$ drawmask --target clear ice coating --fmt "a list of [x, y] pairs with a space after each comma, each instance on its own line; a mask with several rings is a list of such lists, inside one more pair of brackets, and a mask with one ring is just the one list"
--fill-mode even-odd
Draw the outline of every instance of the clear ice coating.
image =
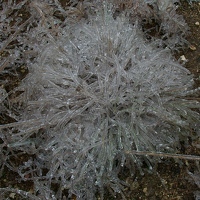
[[[25, 5], [31, 10], [29, 21], [19, 28], [26, 27], [26, 32], [17, 34], [18, 28], [12, 36], [8, 30], [8, 40], [1, 41], [1, 50], [11, 52], [10, 56], [18, 61], [19, 57], [27, 64], [29, 72], [27, 76], [15, 90], [19, 92], [14, 103], [9, 100], [9, 95], [4, 89], [0, 89], [0, 111], [7, 113], [15, 119], [13, 123], [0, 125], [0, 136], [2, 141], [0, 145], [2, 160], [0, 164], [18, 172], [25, 181], [25, 175], [29, 175], [34, 182], [36, 199], [62, 199], [62, 191], [63, 185], [70, 195], [74, 194], [79, 199], [95, 199], [97, 191], [103, 199], [104, 186], [109, 187], [115, 192], [123, 195], [122, 188], [125, 183], [117, 177], [121, 168], [127, 166], [133, 175], [135, 164], [143, 175], [142, 164], [144, 160], [151, 170], [154, 159], [149, 160], [148, 156], [142, 157], [131, 155], [131, 151], [158, 151], [173, 152], [176, 148], [180, 138], [185, 141], [191, 129], [196, 130], [196, 134], [199, 135], [199, 114], [192, 109], [199, 108], [199, 102], [183, 99], [189, 95], [200, 91], [193, 88], [193, 77], [190, 72], [178, 63], [171, 54], [179, 45], [185, 42], [183, 38], [186, 28], [184, 20], [175, 13], [176, 8], [173, 1], [134, 0], [131, 7], [115, 16], [120, 6], [116, 1], [104, 1], [103, 6], [101, 1], [85, 1], [79, 4], [82, 12], [74, 7], [79, 1], [72, 1], [72, 6], [65, 10], [58, 1], [30, 1], [26, 0], [19, 5], [11, 1], [4, 3], [1, 18], [1, 22], [8, 26], [3, 20], [11, 20], [5, 13], [11, 3], [14, 9], [19, 9]], [[141, 22], [146, 16], [151, 17], [152, 11], [161, 21], [160, 26], [165, 34], [165, 40], [155, 38], [147, 39], [146, 34], [141, 27]], [[34, 158], [26, 162], [18, 168], [14, 168], [9, 165], [9, 151], [26, 153], [30, 155], [34, 154]], [[9, 50], [8, 42], [16, 38], [21, 46]], [[53, 183], [59, 187], [57, 193], [51, 189]], [[2, 195], [9, 192], [9, 188], [1, 188]], [[28, 195], [18, 190], [18, 193], [33, 199], [33, 195]], [[64, 19], [55, 18], [56, 10]], [[26, 55], [19, 54], [21, 50], [26, 51]], [[0, 68], [4, 71], [4, 61]], [[173, 19], [169, 15], [173, 13]]]

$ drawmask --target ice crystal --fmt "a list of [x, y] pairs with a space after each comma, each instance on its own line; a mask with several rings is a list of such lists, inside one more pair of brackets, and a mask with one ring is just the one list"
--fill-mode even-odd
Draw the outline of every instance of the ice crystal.
[[[46, 3], [42, 4], [35, 0], [32, 4], [33, 16], [37, 10], [43, 18], [41, 24], [31, 30], [32, 38], [30, 47], [37, 52], [37, 58], [28, 62], [29, 73], [17, 89], [20, 93], [18, 97], [18, 114], [15, 122], [1, 126], [2, 150], [4, 146], [13, 151], [22, 151], [36, 156], [19, 167], [18, 172], [23, 180], [27, 180], [27, 174], [31, 175], [35, 185], [35, 192], [47, 199], [62, 199], [62, 194], [65, 189], [70, 195], [75, 194], [77, 199], [95, 199], [96, 192], [100, 192], [103, 199], [103, 188], [108, 187], [116, 193], [121, 193], [124, 182], [119, 179], [118, 175], [122, 167], [126, 165], [132, 172], [134, 164], [141, 168], [143, 160], [150, 168], [155, 160], [145, 157], [139, 157], [129, 152], [133, 151], [170, 152], [175, 152], [180, 139], [186, 141], [192, 130], [199, 134], [199, 114], [192, 108], [199, 108], [199, 102], [192, 100], [187, 100], [187, 95], [193, 93], [193, 77], [190, 72], [178, 63], [171, 54], [170, 46], [163, 45], [160, 39], [154, 38], [149, 41], [135, 17], [134, 24], [131, 24], [126, 12], [121, 12], [114, 17], [116, 7], [105, 1], [99, 9], [91, 8], [86, 11], [87, 16], [83, 20], [76, 17], [75, 24], [71, 18], [67, 18], [61, 30], [54, 29], [54, 25], [47, 23], [45, 15], [53, 16], [48, 8], [44, 13]], [[52, 183], [59, 187], [56, 193], [52, 189]], [[4, 94], [1, 98], [1, 102], [5, 101], [7, 95], [1, 90]], [[168, 15], [161, 14], [164, 23], [168, 22], [163, 17]], [[56, 2], [55, 6], [59, 7], [59, 12], [64, 12]], [[5, 158], [6, 165], [11, 168]], [[175, 36], [180, 30], [176, 29]], [[2, 189], [5, 193], [9, 189]], [[85, 4], [78, 8], [84, 8]], [[164, 29], [169, 33], [170, 29]], [[43, 169], [47, 171], [44, 175]]]

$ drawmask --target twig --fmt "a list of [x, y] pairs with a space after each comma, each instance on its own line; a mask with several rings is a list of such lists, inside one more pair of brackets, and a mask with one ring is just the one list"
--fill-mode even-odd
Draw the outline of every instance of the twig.
[[125, 153], [130, 154], [140, 155], [151, 156], [163, 157], [170, 158], [175, 158], [189, 160], [196, 160], [200, 161], [200, 156], [194, 155], [178, 154], [168, 153], [156, 152], [140, 151], [136, 151], [132, 150], [134, 151], [128, 151]]

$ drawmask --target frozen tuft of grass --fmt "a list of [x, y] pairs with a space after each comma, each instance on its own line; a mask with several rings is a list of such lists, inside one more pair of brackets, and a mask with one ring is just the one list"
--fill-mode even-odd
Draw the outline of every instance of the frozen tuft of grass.
[[[146, 162], [150, 169], [157, 159], [137, 156], [129, 153], [133, 151], [165, 152], [174, 153], [179, 145], [179, 139], [184, 140], [187, 144], [187, 138], [193, 130], [199, 135], [199, 114], [194, 110], [200, 107], [196, 100], [187, 100], [187, 96], [195, 92], [193, 88], [193, 77], [188, 70], [181, 66], [173, 57], [169, 48], [163, 48], [160, 39], [147, 40], [137, 20], [132, 25], [123, 12], [116, 17], [113, 17], [113, 5], [104, 2], [101, 9], [95, 11], [95, 15], [88, 15], [86, 20], [80, 20], [72, 25], [63, 27], [56, 38], [49, 29], [41, 30], [40, 26], [34, 29], [34, 35], [38, 35], [43, 31], [40, 46], [37, 42], [38, 55], [34, 62], [29, 62], [29, 73], [18, 88], [21, 93], [18, 97], [18, 114], [16, 122], [1, 126], [1, 137], [8, 149], [15, 151], [20, 151], [35, 155], [35, 157], [27, 161], [17, 170], [23, 180], [33, 180], [35, 185], [35, 193], [40, 194], [37, 198], [43, 197], [47, 199], [62, 199], [65, 189], [69, 194], [69, 198], [73, 194], [79, 199], [94, 199], [98, 191], [103, 199], [105, 186], [109, 188], [115, 193], [121, 193], [123, 198], [122, 187], [127, 184], [118, 177], [121, 168], [125, 166], [130, 169], [131, 174], [134, 174], [134, 164], [142, 171], [142, 162]], [[56, 193], [52, 188], [53, 184], [57, 189]], [[3, 189], [4, 193], [10, 189]], [[6, 166], [12, 168], [7, 162]]]

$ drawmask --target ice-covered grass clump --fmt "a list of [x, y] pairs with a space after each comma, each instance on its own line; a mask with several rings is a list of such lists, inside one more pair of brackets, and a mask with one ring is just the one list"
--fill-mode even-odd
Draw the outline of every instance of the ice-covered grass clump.
[[[190, 72], [173, 59], [169, 49], [162, 47], [160, 40], [155, 39], [147, 40], [136, 22], [133, 26], [122, 13], [114, 20], [111, 6], [106, 7], [93, 16], [88, 16], [88, 20], [81, 20], [72, 26], [63, 28], [58, 38], [47, 35], [41, 48], [41, 52], [36, 60], [29, 68], [29, 74], [23, 81], [18, 90], [24, 91], [18, 98], [22, 104], [19, 110], [18, 121], [8, 125], [3, 125], [1, 136], [7, 137], [7, 147], [13, 150], [20, 150], [36, 156], [23, 164], [18, 172], [23, 179], [27, 180], [27, 174], [35, 184], [35, 191], [47, 199], [61, 199], [66, 189], [70, 195], [75, 194], [78, 199], [94, 199], [97, 191], [103, 196], [103, 188], [107, 186], [115, 192], [121, 192], [123, 183], [118, 177], [121, 168], [126, 165], [134, 175], [134, 165], [141, 167], [143, 160], [151, 167], [152, 159], [142, 158], [130, 153], [134, 151], [167, 152], [175, 152], [180, 140], [186, 140], [193, 130], [198, 134], [199, 128], [199, 115], [192, 109], [199, 107], [198, 102], [185, 99], [189, 95], [193, 85], [193, 79]], [[52, 189], [52, 184], [58, 188], [57, 193]]]

